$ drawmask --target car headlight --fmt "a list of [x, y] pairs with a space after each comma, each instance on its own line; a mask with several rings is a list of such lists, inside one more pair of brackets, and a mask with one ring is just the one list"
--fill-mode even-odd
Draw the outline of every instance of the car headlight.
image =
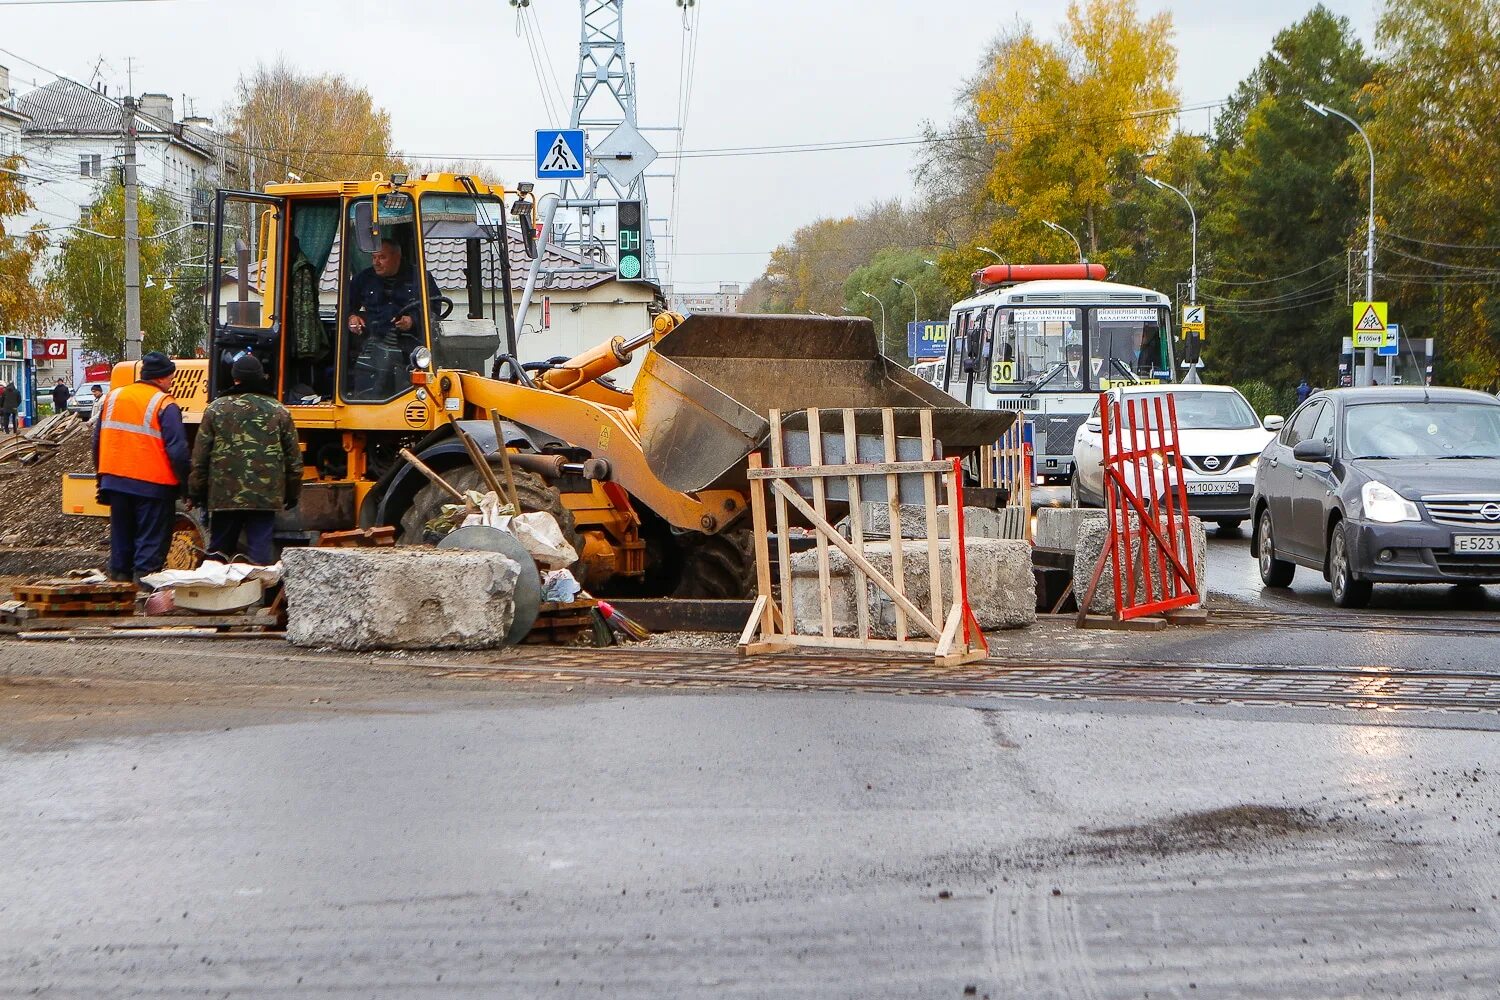
[[1257, 468], [1259, 460], [1261, 456], [1259, 454], [1252, 456], [1247, 464], [1247, 468], [1253, 470]]
[[1421, 517], [1415, 504], [1381, 482], [1371, 480], [1361, 487], [1361, 498], [1365, 516], [1369, 520], [1381, 523], [1396, 523], [1408, 521], [1420, 521]]

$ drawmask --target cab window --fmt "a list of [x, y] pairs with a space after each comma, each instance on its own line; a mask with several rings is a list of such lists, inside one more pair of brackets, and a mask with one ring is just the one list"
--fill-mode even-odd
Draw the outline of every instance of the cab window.
[[347, 223], [351, 236], [346, 242], [339, 326], [342, 342], [343, 394], [346, 399], [369, 402], [387, 401], [410, 388], [410, 356], [417, 347], [426, 346], [428, 326], [423, 284], [418, 272], [414, 217], [409, 208], [413, 201], [405, 195], [405, 205], [386, 201], [392, 196], [383, 196], [376, 211], [374, 228], [367, 233], [360, 231], [368, 215], [369, 198], [351, 203]]
[[1283, 432], [1282, 443], [1290, 447], [1310, 438], [1317, 423], [1324, 409], [1324, 403], [1320, 400], [1307, 405], [1296, 413]]

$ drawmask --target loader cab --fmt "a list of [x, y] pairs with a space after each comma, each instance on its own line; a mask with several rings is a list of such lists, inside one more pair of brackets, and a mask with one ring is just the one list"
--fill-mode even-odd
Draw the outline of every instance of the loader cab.
[[[506, 212], [501, 196], [467, 178], [442, 174], [396, 183], [377, 175], [368, 182], [271, 185], [265, 193], [219, 191], [216, 202], [209, 398], [229, 388], [232, 363], [246, 352], [259, 357], [279, 398], [289, 406], [327, 409], [347, 406], [373, 409], [356, 423], [421, 430], [440, 416], [412, 404], [411, 360], [418, 347], [431, 351], [436, 367], [481, 372], [500, 347], [500, 324], [510, 322]], [[353, 411], [334, 420], [342, 427], [354, 417]]]

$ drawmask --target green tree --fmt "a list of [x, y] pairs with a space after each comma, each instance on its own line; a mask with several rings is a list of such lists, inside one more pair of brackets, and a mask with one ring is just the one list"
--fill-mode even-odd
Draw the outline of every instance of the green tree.
[[[62, 321], [82, 339], [84, 347], [118, 361], [124, 354], [124, 197], [122, 185], [115, 181], [103, 189], [94, 202], [82, 211], [77, 230], [64, 242], [48, 276], [51, 287], [62, 303]], [[180, 278], [178, 265], [186, 242], [179, 233], [167, 233], [182, 224], [179, 208], [165, 191], [146, 191], [138, 200], [138, 224], [141, 276], [152, 279], [155, 288], [142, 287], [140, 296], [144, 351], [166, 349], [173, 341], [174, 294], [164, 286], [173, 277], [174, 290], [192, 279]]]
[[1366, 104], [1375, 114], [1369, 133], [1376, 149], [1378, 214], [1386, 231], [1379, 240], [1377, 295], [1391, 301], [1391, 320], [1402, 322], [1409, 332], [1437, 338], [1441, 381], [1493, 389], [1500, 380], [1500, 251], [1500, 133], [1500, 96], [1494, 84], [1500, 69], [1500, 2], [1494, 0], [1405, 0], [1387, 5], [1378, 24], [1377, 38], [1389, 57], [1366, 90]]
[[1305, 376], [1316, 384], [1333, 385], [1341, 337], [1349, 333], [1348, 252], [1363, 229], [1365, 210], [1360, 188], [1364, 167], [1351, 162], [1350, 130], [1346, 124], [1321, 118], [1305, 107], [1303, 98], [1351, 110], [1357, 95], [1370, 80], [1374, 68], [1347, 21], [1320, 6], [1275, 37], [1271, 51], [1239, 86], [1218, 122], [1210, 150], [1214, 160], [1199, 238], [1211, 249], [1200, 283], [1200, 300], [1209, 307], [1209, 334], [1204, 353], [1208, 379], [1237, 382], [1256, 378], [1274, 385], [1292, 385]]
[[[869, 263], [855, 269], [844, 282], [842, 310], [869, 316], [875, 324], [879, 336], [883, 321], [885, 330], [881, 352], [892, 358], [908, 363], [906, 330], [915, 309], [921, 320], [945, 320], [955, 297], [923, 250], [888, 248], [876, 253]], [[882, 303], [877, 305], [866, 293]], [[896, 284], [898, 278], [907, 285]]]
[[11, 232], [5, 220], [31, 210], [33, 203], [25, 188], [24, 160], [18, 156], [0, 160], [0, 219], [0, 332], [38, 337], [59, 314], [59, 303], [42, 282], [36, 280], [40, 262], [47, 249], [46, 235], [32, 231]]

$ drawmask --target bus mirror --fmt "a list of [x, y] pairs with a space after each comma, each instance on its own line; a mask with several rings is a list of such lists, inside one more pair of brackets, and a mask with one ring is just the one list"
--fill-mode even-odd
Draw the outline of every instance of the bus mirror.
[[356, 202], [353, 208], [354, 245], [363, 253], [372, 254], [379, 250], [380, 242], [378, 232], [374, 222], [372, 202], [366, 201]]

